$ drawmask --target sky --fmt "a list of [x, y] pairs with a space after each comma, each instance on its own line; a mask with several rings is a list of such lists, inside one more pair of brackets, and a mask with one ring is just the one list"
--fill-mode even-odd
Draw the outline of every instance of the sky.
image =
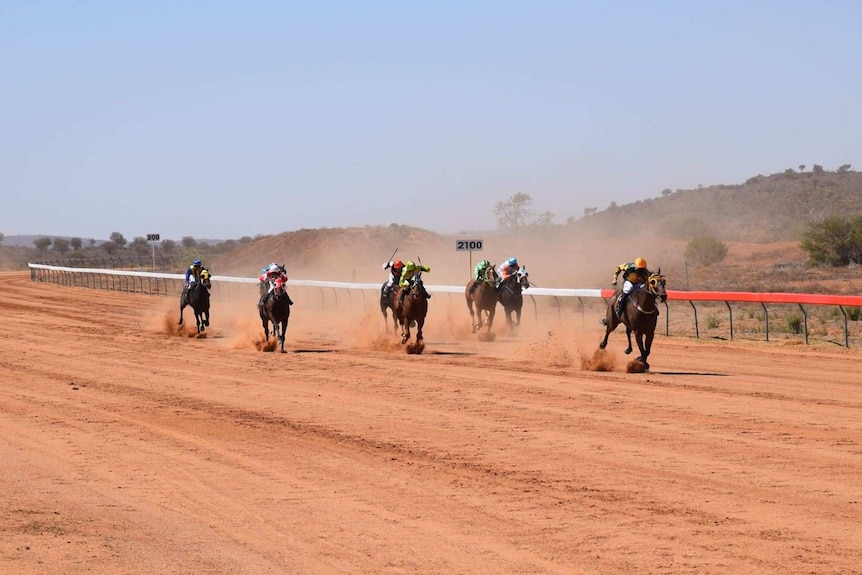
[[518, 193], [530, 194], [536, 212], [552, 211], [555, 224], [582, 217], [584, 210], [660, 196], [662, 190], [743, 182], [751, 176], [818, 164], [830, 171], [845, 163], [862, 168], [861, 2], [824, 0], [622, 1], [358, 1], [78, 0], [7, 0], [0, 3], [0, 232], [105, 239], [115, 230], [129, 239], [157, 232], [164, 238], [237, 238], [309, 228], [402, 224], [448, 233], [495, 228], [494, 206]]

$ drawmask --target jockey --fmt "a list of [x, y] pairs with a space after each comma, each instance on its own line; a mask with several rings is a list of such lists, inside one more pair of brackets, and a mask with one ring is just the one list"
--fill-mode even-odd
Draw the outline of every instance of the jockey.
[[[261, 299], [261, 303], [263, 303], [270, 293], [277, 287], [281, 286], [288, 281], [288, 277], [284, 265], [279, 265], [274, 262], [262, 269], [262, 273], [258, 280], [262, 283], [265, 282], [269, 282], [269, 288], [267, 292]], [[291, 300], [285, 288], [285, 293], [289, 305], [293, 305], [294, 302]]]
[[516, 274], [521, 269], [515, 257], [510, 257], [509, 259], [500, 264], [498, 270], [499, 278], [496, 286], [498, 290], [510, 277]]
[[200, 259], [195, 259], [186, 271], [185, 276], [185, 283], [183, 293], [186, 294], [192, 285], [200, 281], [202, 270], [202, 263]]
[[387, 281], [383, 289], [383, 295], [387, 297], [392, 287], [395, 283], [400, 281], [401, 275], [404, 265], [402, 261], [398, 259], [383, 264], [383, 269], [385, 270], [389, 269], [391, 270]]
[[[409, 290], [404, 288], [409, 288], [412, 284], [413, 275], [419, 272], [430, 272], [431, 270], [430, 266], [418, 265], [412, 261], [408, 261], [404, 266], [399, 281], [399, 287], [401, 288], [400, 303], [403, 304], [404, 298]], [[425, 296], [426, 299], [432, 296], [426, 292]]]
[[624, 284], [616, 302], [615, 313], [618, 317], [622, 317], [625, 301], [633, 291], [640, 288], [647, 279], [650, 274], [647, 268], [647, 262], [642, 258], [638, 257], [634, 261], [621, 264], [615, 269], [612, 281], [612, 285], [617, 285], [617, 278], [620, 273], [623, 273]]
[[474, 280], [471, 286], [469, 291], [472, 293], [481, 283], [484, 279], [486, 273], [488, 269], [494, 267], [492, 263], [488, 260], [482, 260], [475, 265], [474, 270]]

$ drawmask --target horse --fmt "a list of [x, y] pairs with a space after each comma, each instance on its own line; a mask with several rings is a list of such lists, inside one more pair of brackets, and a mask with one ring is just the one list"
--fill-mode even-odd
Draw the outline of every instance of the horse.
[[[270, 336], [276, 337], [280, 347], [280, 351], [284, 353], [285, 336], [290, 314], [290, 307], [289, 298], [283, 282], [278, 281], [271, 291], [264, 292], [264, 286], [260, 287], [263, 293], [259, 301], [258, 306], [264, 332], [264, 339], [268, 340]], [[272, 332], [268, 331], [270, 321], [272, 325]], [[269, 282], [262, 282], [268, 286]]]
[[417, 329], [415, 345], [421, 344], [423, 340], [423, 328], [427, 312], [427, 295], [421, 277], [421, 272], [417, 272], [413, 277], [410, 285], [399, 290], [397, 295], [398, 299], [396, 310], [402, 331], [401, 344], [407, 343], [411, 336], [410, 327], [415, 322]]
[[183, 326], [183, 310], [188, 305], [193, 309], [198, 333], [204, 331], [209, 325], [210, 293], [211, 283], [211, 276], [207, 269], [202, 269], [200, 275], [200, 281], [190, 283], [188, 287], [180, 296], [180, 315], [178, 324]]
[[[467, 306], [470, 312], [472, 322], [472, 332], [475, 333], [483, 327], [483, 311], [486, 318], [487, 332], [490, 333], [496, 311], [496, 306], [498, 302], [498, 297], [495, 289], [495, 285], [499, 277], [493, 267], [489, 266], [485, 271], [478, 285], [474, 288], [474, 280], [470, 280], [465, 289], [465, 295]], [[474, 304], [476, 309], [474, 314]]]
[[616, 291], [609, 301], [606, 317], [603, 321], [606, 327], [606, 333], [599, 347], [605, 349], [610, 334], [621, 323], [625, 325], [628, 344], [625, 354], [630, 354], [632, 350], [632, 342], [631, 335], [633, 331], [637, 345], [641, 355], [635, 359], [643, 363], [645, 371], [649, 370], [647, 359], [650, 354], [659, 312], [656, 301], [665, 302], [667, 298], [666, 281], [659, 269], [656, 273], [652, 273], [642, 287], [634, 290], [625, 301], [622, 318], [616, 316], [615, 309], [616, 301], [620, 297], [621, 291]]
[[395, 308], [396, 306], [396, 291], [394, 287], [387, 288], [387, 282], [384, 282], [381, 287], [380, 298], [380, 308], [384, 318], [384, 323], [388, 322], [387, 309], [392, 311], [393, 330], [397, 330], [399, 326], [399, 323]]
[[[501, 281], [498, 291], [498, 298], [503, 307], [507, 326], [512, 329], [520, 324], [523, 301], [522, 291], [530, 286], [528, 275], [525, 267], [521, 267], [516, 273]], [[515, 319], [511, 318], [514, 312]]]

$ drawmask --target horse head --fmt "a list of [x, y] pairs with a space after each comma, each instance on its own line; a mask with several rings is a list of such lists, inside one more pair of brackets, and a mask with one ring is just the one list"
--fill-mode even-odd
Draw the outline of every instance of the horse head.
[[209, 290], [211, 287], [211, 276], [210, 272], [206, 269], [202, 269], [200, 276], [200, 283]]
[[648, 278], [646, 283], [647, 291], [651, 294], [655, 296], [657, 300], [663, 303], [667, 300], [666, 284], [666, 280], [661, 274], [661, 268], [656, 273], [652, 273]]
[[495, 284], [499, 277], [496, 270], [493, 265], [486, 267], [484, 272], [483, 279], [487, 283]]
[[276, 296], [280, 296], [286, 293], [285, 286], [285, 282], [279, 278], [274, 281], [271, 292]]
[[424, 286], [421, 277], [421, 271], [414, 274], [412, 278], [410, 287], [409, 296], [414, 299], [424, 298]]
[[518, 282], [522, 290], [529, 288], [530, 284], [528, 277], [528, 273], [526, 270], [525, 265], [518, 270], [516, 274], [518, 279]]

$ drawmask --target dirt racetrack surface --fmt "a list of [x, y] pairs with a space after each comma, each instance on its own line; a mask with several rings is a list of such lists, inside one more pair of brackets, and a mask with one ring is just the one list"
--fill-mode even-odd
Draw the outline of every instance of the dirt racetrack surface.
[[471, 333], [464, 301], [431, 298], [424, 353], [408, 356], [373, 308], [326, 310], [297, 295], [284, 354], [262, 352], [254, 301], [213, 301], [211, 327], [202, 338], [176, 328], [176, 299], [33, 283], [25, 273], [0, 274], [0, 573], [9, 574], [282, 574], [431, 574], [862, 573], [862, 351], [762, 342], [723, 342], [656, 336], [649, 373], [627, 373], [622, 333], [613, 334], [605, 360], [590, 364], [601, 334], [597, 320], [575, 328], [528, 319], [512, 334], [497, 317], [495, 341], [480, 341]]

